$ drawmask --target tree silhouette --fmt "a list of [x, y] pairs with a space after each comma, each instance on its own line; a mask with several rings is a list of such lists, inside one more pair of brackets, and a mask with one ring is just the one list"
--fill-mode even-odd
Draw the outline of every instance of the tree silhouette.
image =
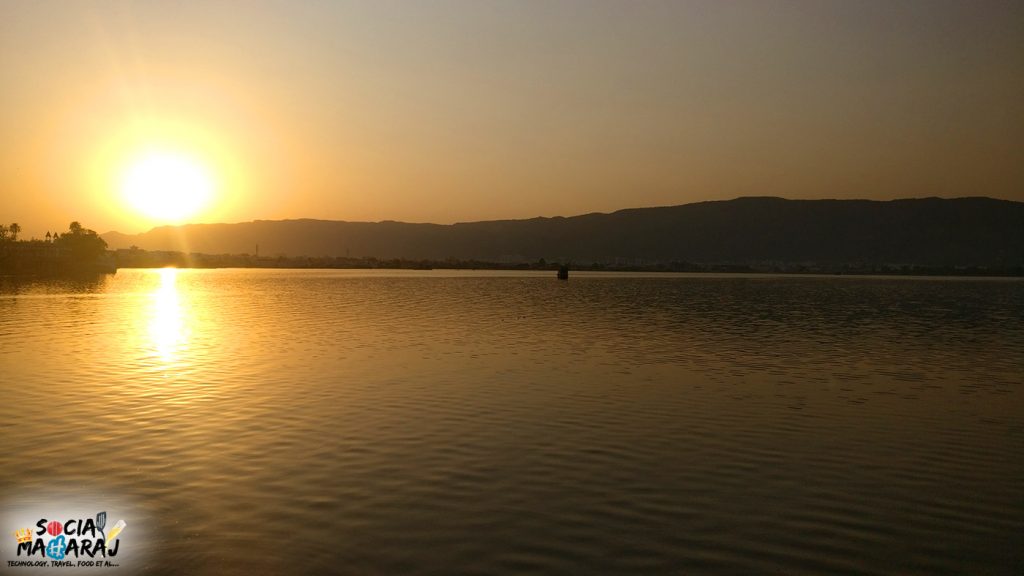
[[12, 240], [16, 241], [18, 235], [21, 231], [21, 227], [17, 222], [11, 224], [8, 228], [10, 232]]
[[70, 234], [60, 234], [55, 241], [57, 245], [66, 250], [73, 259], [80, 262], [93, 261], [105, 252], [107, 244], [95, 231], [83, 228], [79, 222], [75, 221], [69, 225]]

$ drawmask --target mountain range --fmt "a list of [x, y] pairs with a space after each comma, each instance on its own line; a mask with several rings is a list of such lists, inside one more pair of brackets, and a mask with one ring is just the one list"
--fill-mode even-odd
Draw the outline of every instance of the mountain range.
[[450, 259], [513, 262], [551, 261], [610, 262], [614, 261], [728, 263], [802, 262], [822, 264], [884, 264], [938, 266], [1024, 266], [1024, 203], [981, 197], [947, 199], [929, 198], [882, 201], [860, 200], [792, 200], [770, 197], [746, 197], [725, 201], [711, 201], [674, 206], [630, 209], [576, 216], [458, 223], [448, 225], [386, 221], [372, 223], [307, 219], [165, 226], [132, 236], [112, 231], [102, 235], [112, 249], [136, 246], [143, 249], [213, 254], [247, 254], [329, 257], [365, 257], [440, 260]]

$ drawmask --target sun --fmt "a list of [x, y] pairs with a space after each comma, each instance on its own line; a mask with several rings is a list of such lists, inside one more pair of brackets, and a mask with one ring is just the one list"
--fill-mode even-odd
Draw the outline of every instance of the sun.
[[195, 216], [211, 201], [214, 191], [213, 179], [201, 163], [188, 155], [172, 152], [147, 152], [130, 163], [121, 175], [121, 192], [124, 199], [134, 210], [152, 219], [170, 222], [179, 222]]

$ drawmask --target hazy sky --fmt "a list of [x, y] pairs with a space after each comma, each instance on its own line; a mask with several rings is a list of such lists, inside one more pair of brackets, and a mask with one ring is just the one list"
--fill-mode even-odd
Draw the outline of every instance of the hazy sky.
[[306, 217], [354, 220], [455, 221], [561, 215], [756, 195], [798, 198], [877, 198], [984, 195], [1024, 201], [1024, 2], [768, 1], [392, 2], [51, 2], [4, 0], [0, 2], [0, 222], [19, 221], [27, 233], [41, 235], [74, 219], [96, 230], [140, 231], [160, 222], [127, 210], [116, 187], [130, 157], [147, 146], [186, 152], [209, 168], [218, 189], [213, 204], [193, 221], [233, 221]]

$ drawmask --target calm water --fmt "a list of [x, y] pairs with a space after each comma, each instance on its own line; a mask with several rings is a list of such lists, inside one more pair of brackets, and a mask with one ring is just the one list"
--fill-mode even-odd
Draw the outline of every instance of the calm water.
[[[423, 272], [123, 270], [93, 282], [0, 282], [0, 500], [8, 533], [18, 513], [50, 518], [68, 509], [103, 510], [127, 521], [120, 573], [189, 574], [621, 573], [644, 574], [1022, 574], [1024, 568], [1024, 282], [1008, 280], [576, 275], [567, 283], [544, 275]], [[15, 540], [4, 535], [5, 559]]]

